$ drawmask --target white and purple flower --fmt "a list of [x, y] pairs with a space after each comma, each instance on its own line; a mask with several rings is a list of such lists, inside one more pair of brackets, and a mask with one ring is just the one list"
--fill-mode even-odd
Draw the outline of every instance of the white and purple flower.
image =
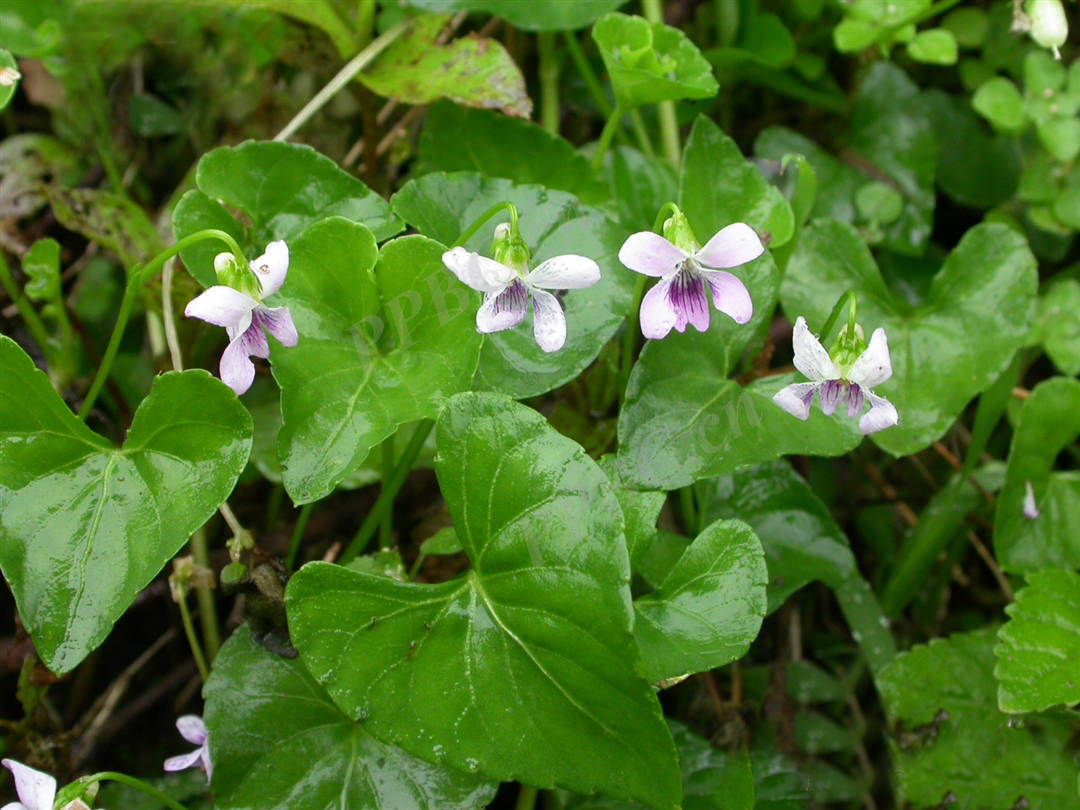
[[896, 408], [886, 399], [875, 394], [871, 388], [889, 379], [892, 374], [891, 360], [884, 328], [879, 328], [874, 331], [868, 344], [850, 364], [837, 364], [809, 329], [804, 318], [798, 316], [793, 333], [794, 366], [812, 382], [791, 384], [775, 394], [772, 401], [801, 421], [808, 418], [813, 395], [817, 392], [821, 409], [827, 415], [831, 415], [842, 402], [846, 402], [848, 418], [854, 418], [859, 414], [865, 402], [869, 401], [871, 409], [860, 418], [859, 427], [864, 434], [870, 434], [897, 424], [899, 420]]
[[[239, 286], [248, 289], [251, 295], [233, 286], [222, 284], [210, 287], [187, 305], [184, 314], [226, 328], [230, 342], [222, 354], [219, 367], [221, 379], [239, 395], [246, 392], [254, 380], [255, 368], [250, 357], [268, 358], [269, 345], [264, 329], [284, 346], [291, 347], [298, 343], [298, 335], [287, 307], [266, 307], [261, 303], [263, 299], [277, 292], [285, 281], [289, 264], [289, 252], [285, 241], [275, 241], [267, 245], [265, 253], [250, 262], [250, 269], [259, 284], [243, 283], [248, 280], [241, 277]], [[236, 264], [233, 254], [225, 253], [216, 257], [215, 266], [220, 278], [227, 278], [232, 265]]]
[[703, 333], [710, 324], [709, 294], [714, 306], [740, 324], [748, 323], [753, 313], [752, 300], [743, 282], [733, 274], [717, 268], [731, 268], [747, 263], [761, 256], [765, 249], [756, 232], [746, 223], [734, 223], [721, 229], [702, 247], [698, 248], [680, 211], [664, 226], [665, 234], [683, 235], [675, 241], [686, 243], [685, 248], [651, 231], [633, 233], [619, 251], [619, 261], [633, 271], [661, 279], [643, 298], [639, 316], [642, 333], [647, 339], [664, 338], [673, 328], [683, 333], [688, 323]]
[[176, 725], [181, 736], [187, 741], [199, 747], [187, 754], [171, 757], [164, 762], [164, 770], [168, 772], [181, 771], [198, 765], [205, 771], [208, 783], [211, 778], [213, 768], [208, 749], [208, 731], [201, 717], [194, 715], [185, 715], [178, 718]]
[[443, 264], [461, 281], [471, 288], [484, 293], [484, 300], [477, 312], [476, 321], [477, 331], [486, 334], [512, 328], [523, 322], [531, 298], [534, 318], [533, 327], [535, 341], [544, 352], [555, 352], [564, 346], [567, 331], [564, 312], [558, 298], [546, 290], [563, 290], [587, 288], [597, 283], [601, 277], [599, 267], [592, 259], [572, 254], [557, 256], [543, 262], [532, 270], [528, 269], [529, 253], [523, 242], [508, 223], [502, 223], [495, 228], [494, 260], [458, 246], [442, 254]]
[[11, 771], [15, 782], [15, 788], [19, 801], [6, 804], [1, 810], [52, 810], [56, 795], [56, 781], [51, 775], [37, 770], [11, 759], [2, 759], [0, 763]]

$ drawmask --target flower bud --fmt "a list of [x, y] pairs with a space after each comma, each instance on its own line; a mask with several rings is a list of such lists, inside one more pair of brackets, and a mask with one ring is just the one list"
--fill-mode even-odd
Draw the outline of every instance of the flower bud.
[[0, 67], [0, 86], [7, 87], [13, 86], [21, 77], [21, 73], [15, 68], [9, 66]]
[[219, 274], [226, 271], [232, 267], [235, 262], [235, 258], [231, 252], [223, 252], [216, 255], [214, 259], [214, 266], [215, 272]]
[[1060, 0], [1029, 0], [1027, 6], [1027, 13], [1031, 22], [1030, 34], [1033, 40], [1041, 46], [1053, 50], [1055, 57], [1060, 59], [1059, 48], [1067, 41], [1068, 27], [1064, 9]]

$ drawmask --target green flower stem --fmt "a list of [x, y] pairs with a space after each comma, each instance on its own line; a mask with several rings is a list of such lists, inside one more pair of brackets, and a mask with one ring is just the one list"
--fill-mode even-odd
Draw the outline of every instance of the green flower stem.
[[848, 320], [850, 328], [853, 332], [857, 306], [857, 296], [853, 290], [849, 290], [841, 295], [830, 314], [819, 336], [820, 341], [823, 345], [827, 345], [827, 337], [831, 332], [843, 311], [846, 306], [848, 309]]
[[[678, 169], [681, 163], [681, 145], [676, 112], [674, 101], [668, 100], [657, 105], [659, 114], [661, 134], [665, 155], [674, 167]], [[663, 23], [663, 12], [660, 0], [642, 0], [643, 17], [651, 23]]]
[[313, 501], [302, 506], [290, 541], [290, 544], [285, 563], [286, 569], [290, 571], [294, 570], [295, 562], [307, 523], [315, 505]]
[[461, 234], [451, 247], [457, 247], [464, 246], [473, 235], [493, 216], [503, 210], [507, 210], [510, 217], [512, 232], [516, 233], [518, 229], [518, 214], [515, 204], [508, 202], [499, 202], [488, 209]]
[[[220, 647], [220, 633], [218, 625], [214, 596], [210, 590], [202, 588], [196, 588], [196, 600], [199, 612], [202, 632], [208, 660], [212, 662]], [[190, 538], [189, 545], [194, 563], [204, 569], [211, 570], [209, 556], [207, 534], [204, 527], [200, 527]]]
[[574, 32], [565, 30], [563, 35], [569, 54], [584, 82], [587, 90], [602, 113], [605, 117], [610, 116], [612, 108], [604, 93], [603, 88], [584, 53], [579, 40]]
[[655, 149], [639, 110], [635, 108], [629, 111], [628, 116], [631, 122], [632, 128], [642, 151], [650, 158], [655, 157]]
[[7, 262], [2, 253], [0, 253], [0, 283], [14, 303], [23, 321], [34, 340], [45, 354], [51, 354], [48, 331], [36, 310], [17, 285]]
[[610, 146], [611, 141], [624, 113], [624, 109], [622, 105], [617, 103], [607, 120], [599, 138], [592, 162], [593, 170], [598, 171], [603, 165], [603, 159]]
[[662, 235], [662, 231], [664, 223], [670, 216], [674, 216], [679, 210], [677, 205], [673, 202], [669, 201], [662, 206], [654, 220], [654, 224], [652, 228], [653, 232]]
[[153, 797], [166, 806], [174, 810], [188, 810], [185, 806], [179, 803], [166, 794], [142, 780], [119, 772], [99, 772], [88, 776], [80, 778], [79, 782], [89, 785], [105, 780], [111, 781], [123, 784], [141, 791]]
[[538, 789], [532, 786], [521, 784], [515, 804], [515, 810], [532, 810], [534, 809], [538, 793]]
[[[382, 442], [381, 451], [382, 458], [381, 475], [383, 482], [387, 481], [393, 473], [394, 461], [394, 435], [392, 434]], [[393, 523], [393, 514], [392, 509], [387, 509], [379, 525], [379, 545], [383, 548], [391, 546]]]
[[139, 289], [144, 282], [160, 271], [166, 261], [191, 245], [207, 239], [214, 238], [224, 241], [236, 258], [243, 260], [243, 253], [232, 236], [223, 231], [215, 229], [205, 229], [189, 235], [168, 248], [142, 267], [135, 267], [130, 271], [114, 328], [100, 366], [78, 413], [78, 418], [84, 421], [89, 413], [109, 374]]
[[196, 636], [191, 616], [186, 603], [186, 593], [181, 595], [177, 602], [180, 612], [185, 633], [201, 678], [204, 684], [208, 677], [209, 672], [203, 652]]
[[409, 21], [404, 21], [394, 26], [369, 44], [344, 66], [292, 119], [272, 140], [283, 141], [287, 140], [309, 120], [322, 107], [360, 72], [373, 62], [376, 57], [404, 33], [408, 29]]
[[692, 485], [682, 488], [678, 491], [680, 507], [684, 528], [691, 539], [700, 533], [699, 518], [696, 507], [693, 489]]
[[427, 437], [434, 425], [434, 420], [422, 420], [417, 426], [408, 444], [389, 478], [384, 481], [379, 495], [355, 536], [341, 556], [339, 562], [345, 565], [365, 549], [385, 513], [391, 509], [395, 496], [404, 482], [422, 448]]
[[637, 274], [631, 309], [627, 317], [626, 330], [624, 334], [620, 362], [620, 396], [624, 396], [635, 358], [635, 349], [639, 327], [639, 312], [647, 277], [643, 274]]
[[559, 135], [560, 112], [559, 89], [559, 61], [556, 53], [554, 32], [541, 32], [537, 33], [537, 40], [539, 60], [539, 78], [541, 89], [541, 124], [545, 130], [554, 135]]

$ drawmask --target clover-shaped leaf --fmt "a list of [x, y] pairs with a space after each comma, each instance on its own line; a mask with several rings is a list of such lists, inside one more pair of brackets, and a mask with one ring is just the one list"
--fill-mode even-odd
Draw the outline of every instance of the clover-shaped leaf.
[[231, 391], [204, 371], [171, 372], [158, 377], [149, 396], [139, 405], [124, 445], [118, 449], [79, 421], [15, 342], [0, 335], [0, 375], [5, 381], [0, 407], [0, 564], [15, 596], [21, 616], [43, 661], [57, 674], [70, 671], [103, 641], [114, 623], [166, 563], [227, 498], [249, 457], [252, 420]]
[[472, 570], [456, 579], [436, 585], [403, 583], [323, 563], [309, 563], [289, 583], [286, 598], [291, 634], [305, 664], [349, 716], [360, 718], [375, 736], [422, 757], [499, 779], [637, 799], [663, 810], [678, 807], [681, 789], [675, 751], [652, 688], [639, 674], [628, 586], [630, 574], [619, 507], [604, 475], [578, 445], [551, 429], [541, 415], [499, 394], [467, 393], [452, 397], [439, 417], [437, 475]]

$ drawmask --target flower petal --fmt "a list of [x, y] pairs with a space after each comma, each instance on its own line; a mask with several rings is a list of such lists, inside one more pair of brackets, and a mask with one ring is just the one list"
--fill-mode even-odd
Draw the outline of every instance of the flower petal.
[[529, 273], [526, 280], [532, 286], [558, 290], [579, 289], [589, 287], [597, 283], [601, 277], [599, 266], [593, 259], [577, 255], [569, 254], [554, 257], [543, 262]]
[[661, 236], [649, 231], [632, 234], [624, 243], [617, 256], [622, 264], [632, 270], [649, 276], [660, 277], [672, 274], [681, 263], [690, 256]]
[[202, 766], [206, 774], [208, 783], [212, 780], [213, 765], [209, 753], [208, 745], [204, 744], [200, 750]]
[[812, 399], [814, 392], [818, 387], [818, 382], [790, 384], [776, 393], [772, 399], [779, 406], [792, 415], [804, 421], [808, 419]]
[[474, 290], [489, 293], [501, 292], [516, 276], [513, 269], [493, 260], [461, 247], [456, 247], [442, 254], [442, 262], [461, 281]]
[[29, 810], [52, 810], [56, 793], [56, 780], [50, 775], [11, 759], [4, 759], [0, 762], [12, 772], [19, 801]]
[[757, 234], [749, 225], [740, 222], [726, 226], [719, 231], [699, 250], [695, 253], [695, 257], [701, 264], [716, 268], [727, 268], [739, 266], [758, 258], [764, 251], [764, 246]]
[[185, 715], [179, 717], [176, 722], [176, 726], [179, 733], [186, 741], [197, 745], [201, 745], [205, 743], [208, 737], [208, 731], [202, 718], [196, 715]]
[[794, 327], [793, 334], [794, 366], [805, 376], [811, 380], [817, 382], [840, 378], [840, 372], [821, 343], [810, 331], [803, 316], [799, 316]]
[[831, 416], [835, 411], [844, 392], [844, 384], [838, 380], [828, 380], [821, 384], [819, 391], [819, 403], [823, 412], [827, 416]]
[[738, 324], [745, 324], [750, 320], [753, 314], [753, 304], [749, 293], [746, 287], [740, 279], [734, 275], [725, 271], [702, 269], [701, 273], [711, 290], [714, 307], [730, 317]]
[[565, 316], [558, 300], [554, 295], [543, 290], [533, 289], [532, 293], [534, 320], [533, 328], [536, 341], [542, 350], [549, 353], [561, 349], [565, 342], [566, 334], [566, 325]]
[[668, 291], [675, 277], [662, 280], [653, 286], [643, 297], [639, 313], [639, 318], [642, 334], [649, 339], [663, 339], [677, 323], [678, 316], [669, 298]]
[[865, 393], [862, 387], [855, 383], [851, 383], [848, 388], [848, 392], [847, 417], [854, 418], [861, 412], [865, 399]]
[[246, 392], [253, 382], [255, 374], [254, 365], [249, 358], [245, 338], [246, 332], [230, 342], [222, 354], [219, 365], [220, 378], [239, 396]]
[[218, 285], [209, 288], [186, 305], [185, 316], [198, 318], [215, 325], [225, 327], [236, 326], [257, 304], [256, 300], [230, 287]]
[[1033, 488], [1030, 480], [1025, 480], [1025, 493], [1022, 504], [1022, 513], [1025, 518], [1029, 520], [1035, 520], [1041, 515], [1037, 505]]
[[886, 334], [883, 328], [877, 328], [873, 333], [867, 347], [854, 363], [847, 375], [847, 379], [864, 387], [871, 388], [889, 379], [892, 374], [891, 359]]
[[672, 280], [668, 295], [676, 312], [682, 315], [675, 327], [681, 332], [687, 321], [701, 332], [707, 331], [710, 320], [709, 303], [705, 289], [704, 279], [698, 273], [683, 269], [678, 272]]
[[163, 770], [171, 772], [183, 770], [195, 766], [201, 759], [203, 752], [203, 748], [201, 747], [186, 754], [171, 757], [165, 760], [163, 766]]
[[516, 280], [496, 294], [488, 293], [476, 316], [477, 330], [482, 333], [488, 333], [500, 331], [516, 326], [524, 319], [528, 304], [528, 291], [520, 281]]
[[894, 406], [886, 399], [866, 390], [865, 392], [871, 406], [869, 411], [861, 418], [859, 425], [861, 431], [865, 434], [873, 433], [897, 424], [899, 420], [898, 412]]
[[295, 347], [298, 342], [298, 334], [288, 307], [269, 308], [260, 307], [254, 312], [260, 324], [280, 343], [286, 347]]
[[289, 265], [289, 251], [286, 243], [282, 239], [268, 244], [264, 253], [250, 263], [250, 267], [258, 279], [262, 296], [267, 297], [278, 291], [285, 281]]

